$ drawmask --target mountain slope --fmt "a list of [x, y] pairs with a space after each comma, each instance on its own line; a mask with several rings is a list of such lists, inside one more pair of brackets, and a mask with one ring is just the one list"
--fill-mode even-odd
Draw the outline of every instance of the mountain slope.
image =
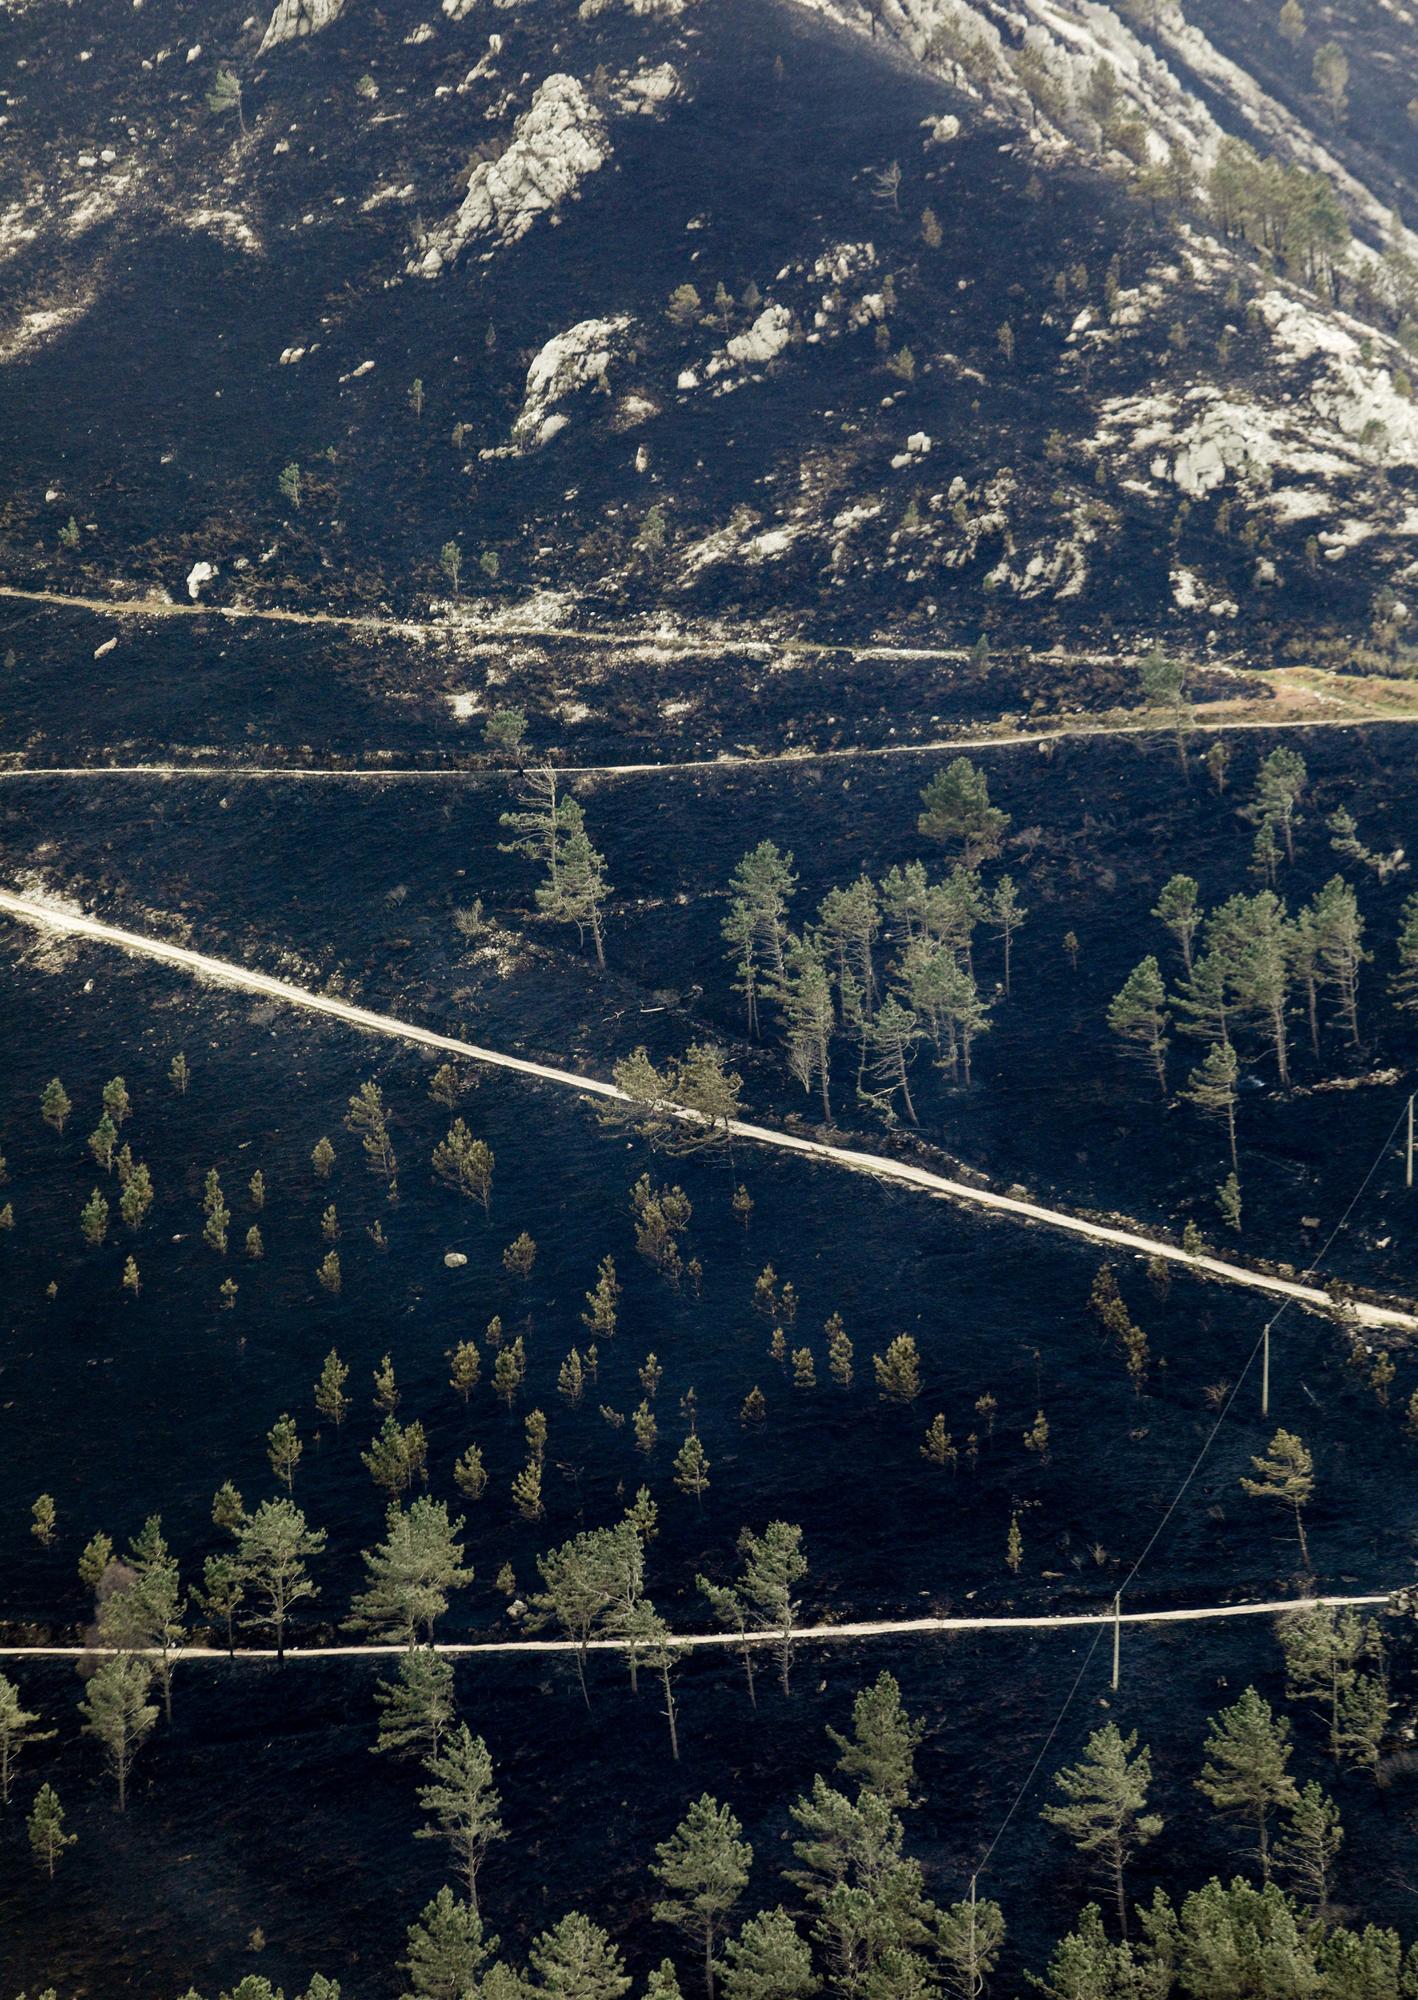
[[[4, 129], [24, 172], [0, 234], [0, 348], [9, 394], [0, 435], [13, 476], [0, 520], [0, 580], [70, 589], [152, 585], [217, 599], [419, 607], [451, 590], [439, 553], [455, 544], [467, 597], [514, 604], [533, 591], [582, 600], [582, 613], [748, 618], [786, 629], [1101, 643], [1171, 629], [1231, 650], [1354, 642], [1401, 667], [1418, 569], [1418, 411], [1410, 386], [1418, 265], [1387, 205], [1411, 193], [1390, 119], [1358, 146], [1286, 76], [1242, 67], [1246, 49], [1276, 37], [1232, 25], [1228, 47], [1164, 7], [1155, 28], [1088, 0], [1030, 0], [1021, 12], [958, 0], [721, 0], [714, 7], [649, 0], [445, 0], [444, 10], [285, 0], [264, 20], [216, 5], [28, 2], [0, 30], [13, 75]], [[1346, 25], [1361, 80], [1388, 36], [1386, 0], [1370, 0]], [[1256, 150], [1235, 203], [1207, 177], [1241, 133]]]

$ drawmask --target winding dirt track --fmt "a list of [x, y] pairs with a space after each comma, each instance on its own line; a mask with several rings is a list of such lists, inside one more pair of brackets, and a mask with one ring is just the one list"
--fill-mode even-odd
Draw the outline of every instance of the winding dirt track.
[[444, 628], [378, 614], [344, 614], [324, 612], [302, 612], [278, 608], [230, 607], [157, 598], [104, 599], [75, 594], [0, 586], [0, 600], [26, 602], [117, 617], [188, 618], [219, 618], [231, 621], [259, 621], [342, 629], [378, 629], [404, 634], [416, 634]]
[[[123, 619], [214, 619], [386, 633], [403, 637], [457, 639], [477, 649], [516, 640], [652, 650], [712, 659], [728, 652], [810, 658], [838, 655], [861, 661], [959, 662], [972, 656], [965, 648], [819, 641], [800, 637], [768, 637], [719, 631], [697, 636], [645, 627], [631, 630], [448, 617], [413, 621], [379, 613], [345, 613], [176, 601], [163, 598], [101, 598], [0, 585], [0, 601], [11, 600]], [[1166, 734], [1155, 718], [1113, 723], [1059, 719], [1054, 725], [1008, 734], [986, 731], [916, 742], [780, 750], [757, 754], [729, 752], [687, 760], [558, 765], [564, 775], [606, 778], [806, 765], [1035, 747], [1055, 741]], [[484, 765], [467, 771], [435, 766], [340, 767], [152, 763], [0, 767], [0, 779], [124, 777], [146, 778], [213, 777], [270, 781], [284, 778], [351, 781], [467, 779], [510, 768]], [[1194, 710], [1188, 733], [1210, 734], [1327, 728], [1349, 729], [1418, 724], [1418, 709], [1408, 712], [1287, 713], [1273, 717], [1229, 714], [1225, 702]], [[1116, 663], [1117, 653], [1058, 651], [1047, 656], [1055, 665]], [[1344, 708], [1335, 696], [1305, 686], [1298, 691], [1311, 701]]]
[[[0, 912], [42, 931], [103, 942], [237, 989], [333, 1018], [348, 1026], [506, 1070], [585, 1095], [625, 1103], [631, 1100], [614, 1084], [460, 1040], [184, 947], [118, 927], [50, 903], [0, 888]], [[730, 1134], [743, 1142], [791, 1153], [969, 1206], [1062, 1231], [1133, 1254], [1158, 1257], [1202, 1275], [1328, 1312], [1333, 1304], [1321, 1288], [1248, 1268], [1206, 1254], [1196, 1255], [1133, 1230], [1105, 1224], [943, 1176], [911, 1164], [813, 1140], [746, 1121], [732, 1121]], [[1418, 1319], [1409, 1313], [1358, 1301], [1351, 1309], [1363, 1324], [1418, 1333]]]
[[[473, 622], [464, 617], [424, 620], [401, 619], [382, 613], [305, 612], [277, 607], [228, 606], [154, 598], [108, 599], [0, 585], [0, 598], [117, 617], [215, 618], [233, 622], [253, 621], [350, 630], [383, 631], [403, 636], [466, 638], [476, 643], [523, 640], [634, 648], [640, 646], [689, 655], [716, 655], [729, 651], [816, 656], [836, 654], [861, 659], [879, 658], [962, 661], [970, 656], [963, 647], [898, 647], [882, 643], [857, 644], [719, 633], [696, 638], [647, 626], [638, 631], [492, 620]], [[1056, 655], [1064, 661], [1102, 660], [1103, 654]]]
[[[1391, 1593], [1357, 1595], [1333, 1595], [1191, 1609], [1125, 1612], [1117, 1620], [1111, 1607], [1101, 1612], [1017, 1617], [945, 1617], [858, 1622], [800, 1627], [793, 1634], [794, 1644], [946, 1633], [1089, 1629], [1113, 1625], [1164, 1625], [1277, 1615], [1315, 1606], [1351, 1607], [1387, 1604]], [[572, 1639], [526, 1639], [439, 1643], [437, 1650], [446, 1657], [512, 1654], [569, 1654], [580, 1650]], [[674, 1634], [674, 1643], [687, 1649], [741, 1649], [744, 1644], [770, 1646], [779, 1643], [780, 1633], [765, 1631], [741, 1635], [735, 1632]], [[286, 1661], [336, 1658], [401, 1657], [408, 1648], [394, 1643], [285, 1649]], [[80, 1658], [97, 1649], [76, 1645], [0, 1646], [0, 1658]], [[180, 1648], [176, 1658], [196, 1661], [229, 1659], [225, 1648], [195, 1647]], [[625, 1654], [623, 1640], [599, 1638], [588, 1642], [588, 1651]], [[234, 1656], [240, 1660], [277, 1658], [275, 1648], [242, 1649]], [[157, 1658], [157, 1649], [135, 1649]]]

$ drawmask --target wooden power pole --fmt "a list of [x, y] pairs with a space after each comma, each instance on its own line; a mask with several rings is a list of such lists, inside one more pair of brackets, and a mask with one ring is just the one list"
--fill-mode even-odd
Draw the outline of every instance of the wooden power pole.
[[1113, 1641], [1111, 1686], [1114, 1693], [1119, 1687], [1120, 1663], [1121, 1595], [1119, 1591], [1115, 1596], [1113, 1622]]

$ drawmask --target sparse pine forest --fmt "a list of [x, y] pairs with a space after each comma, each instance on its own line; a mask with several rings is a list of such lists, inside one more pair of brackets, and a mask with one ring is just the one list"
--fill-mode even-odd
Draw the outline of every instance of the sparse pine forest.
[[1418, 2000], [1418, 1269], [1413, 1258], [1418, 1067], [1418, 401], [1418, 20], [1392, 0], [447, 0], [423, 13], [355, 0], [276, 0], [249, 17], [203, 0], [11, 0], [0, 21], [0, 959], [0, 2000]]

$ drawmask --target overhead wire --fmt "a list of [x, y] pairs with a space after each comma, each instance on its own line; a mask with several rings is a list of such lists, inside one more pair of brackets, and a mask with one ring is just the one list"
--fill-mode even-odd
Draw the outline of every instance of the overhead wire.
[[[1002, 1820], [969, 1878], [972, 1897], [979, 1877], [984, 1873], [1031, 1788], [1076, 1699], [1110, 1618], [1120, 1617], [1122, 1595], [1133, 1585], [1196, 1477], [1233, 1408], [1239, 1392], [1271, 1333], [1293, 1301], [1286, 1298], [1266, 1320], [1200, 1447], [1158, 1521], [1114, 1596], [1111, 1610], [1100, 1612], [1098, 1628], [1027, 1772], [1010, 1801]], [[1341, 1215], [1304, 1272], [1305, 1281], [1312, 1279], [1372, 1182], [1408, 1112], [1411, 1099], [1407, 1098]]]

